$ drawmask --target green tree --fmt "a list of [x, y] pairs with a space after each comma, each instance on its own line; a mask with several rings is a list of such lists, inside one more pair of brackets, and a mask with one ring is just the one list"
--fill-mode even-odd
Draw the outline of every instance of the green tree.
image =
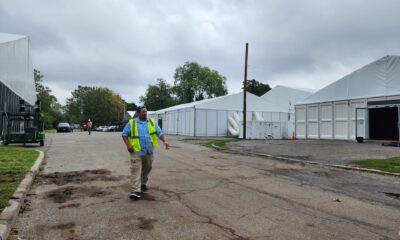
[[51, 94], [51, 89], [43, 85], [43, 80], [44, 76], [40, 74], [40, 70], [34, 69], [34, 76], [35, 86], [37, 94], [37, 99], [40, 104], [41, 111], [44, 116], [44, 129], [50, 129], [55, 128], [57, 123], [63, 120], [62, 108], [60, 104], [57, 102], [57, 98]]
[[133, 102], [131, 103], [125, 103], [126, 109], [126, 111], [136, 111], [137, 109], [137, 105]]
[[140, 96], [140, 101], [144, 103], [148, 110], [154, 111], [172, 106], [176, 104], [176, 101], [174, 97], [173, 98], [172, 87], [163, 79], [159, 78], [156, 85], [149, 85], [146, 91], [145, 96]]
[[264, 84], [259, 82], [254, 79], [247, 81], [247, 91], [255, 95], [260, 96], [264, 95], [264, 94], [270, 90], [271, 90], [270, 86], [268, 84]]
[[179, 66], [176, 70], [174, 77], [175, 80], [174, 83], [173, 91], [176, 95], [180, 103], [186, 103], [225, 95], [228, 93], [226, 85], [226, 78], [218, 73], [218, 71], [209, 69], [208, 67], [204, 67], [195, 62], [186, 62], [183, 66]]
[[66, 113], [67, 117], [70, 122], [79, 123], [84, 123], [90, 118], [95, 125], [109, 124], [113, 122], [119, 122], [123, 120], [124, 112], [124, 107], [125, 103], [121, 97], [117, 94], [106, 88], [100, 87], [78, 86], [79, 87], [72, 92], [72, 98], [67, 99], [66, 108]]

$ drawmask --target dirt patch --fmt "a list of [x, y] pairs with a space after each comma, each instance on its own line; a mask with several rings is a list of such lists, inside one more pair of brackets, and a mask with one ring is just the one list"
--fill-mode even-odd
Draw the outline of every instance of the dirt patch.
[[47, 194], [47, 197], [53, 199], [54, 202], [57, 203], [63, 203], [72, 199], [73, 199], [73, 195], [77, 194], [78, 188], [70, 186], [68, 187], [62, 188], [51, 191]]
[[92, 197], [101, 197], [109, 194], [110, 193], [102, 190], [96, 190], [92, 192], [91, 192], [89, 196]]
[[71, 204], [63, 205], [58, 207], [59, 209], [70, 208], [75, 208], [80, 207], [81, 204], [79, 203], [73, 203]]
[[154, 219], [147, 218], [141, 217], [138, 218], [139, 222], [139, 225], [138, 225], [140, 229], [146, 230], [150, 230], [154, 229], [154, 227], [153, 223], [158, 222], [158, 220]]
[[153, 196], [149, 194], [142, 194], [141, 196], [141, 200], [154, 201], [156, 200], [155, 196]]
[[104, 190], [97, 187], [91, 186], [93, 187], [82, 187], [78, 188], [78, 187], [69, 186], [50, 191], [47, 195], [47, 197], [53, 200], [53, 202], [58, 203], [64, 203], [71, 200], [86, 197], [100, 197], [111, 194], [110, 192]]
[[57, 229], [61, 230], [61, 235], [62, 239], [69, 240], [78, 240], [80, 239], [78, 235], [76, 234], [75, 227], [76, 227], [74, 223], [72, 222], [67, 222], [69, 223], [61, 224], [57, 225], [52, 227], [52, 229]]
[[91, 181], [117, 181], [121, 179], [121, 177], [112, 176], [110, 171], [105, 169], [99, 169], [97, 170], [74, 171], [68, 172], [58, 172], [47, 174], [41, 174], [37, 176], [37, 180], [39, 184], [55, 184], [59, 186], [65, 185], [69, 183], [81, 183]]
[[26, 211], [32, 211], [31, 203], [29, 199], [25, 199], [24, 202], [24, 203], [21, 207], [19, 211], [19, 213], [22, 213]]

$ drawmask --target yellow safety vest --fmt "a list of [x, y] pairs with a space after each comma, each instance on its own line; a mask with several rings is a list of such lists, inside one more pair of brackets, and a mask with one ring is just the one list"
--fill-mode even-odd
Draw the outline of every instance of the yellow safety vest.
[[[137, 120], [136, 119], [132, 119], [129, 121], [130, 125], [130, 135], [128, 138], [130, 143], [133, 147], [135, 152], [139, 152], [141, 151], [141, 147], [139, 137]], [[155, 121], [153, 118], [150, 118], [148, 122], [148, 129], [152, 145], [154, 148], [158, 147], [158, 143], [157, 139]]]

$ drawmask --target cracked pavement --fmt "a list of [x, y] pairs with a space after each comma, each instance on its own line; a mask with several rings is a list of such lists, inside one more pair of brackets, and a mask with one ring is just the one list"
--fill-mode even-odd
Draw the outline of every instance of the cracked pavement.
[[167, 136], [173, 147], [168, 151], [158, 148], [149, 182], [151, 192], [140, 201], [134, 202], [129, 199], [129, 166], [128, 155], [119, 133], [94, 132], [89, 136], [82, 131], [69, 134], [48, 134], [47, 146], [43, 150], [47, 151], [47, 164], [32, 188], [26, 201], [30, 208], [23, 208], [13, 229], [14, 235], [24, 239], [227, 239], [393, 239], [399, 239], [400, 223], [400, 200], [387, 193], [400, 193], [400, 178], [360, 172], [342, 170], [304, 164], [293, 164], [272, 159], [223, 153], [202, 146], [180, 141], [178, 137]]

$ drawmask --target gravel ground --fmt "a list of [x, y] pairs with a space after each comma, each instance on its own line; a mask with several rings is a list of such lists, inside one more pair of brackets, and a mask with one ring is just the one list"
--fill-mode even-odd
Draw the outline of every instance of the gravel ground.
[[314, 161], [326, 164], [331, 164], [346, 165], [350, 162], [355, 160], [376, 159], [382, 159], [396, 156], [400, 156], [400, 147], [395, 147], [383, 146], [379, 143], [359, 143], [347, 141], [317, 140], [244, 140], [246, 141], [231, 142], [227, 144], [231, 149], [249, 152], [263, 153], [276, 156], [295, 158], [296, 159]]

